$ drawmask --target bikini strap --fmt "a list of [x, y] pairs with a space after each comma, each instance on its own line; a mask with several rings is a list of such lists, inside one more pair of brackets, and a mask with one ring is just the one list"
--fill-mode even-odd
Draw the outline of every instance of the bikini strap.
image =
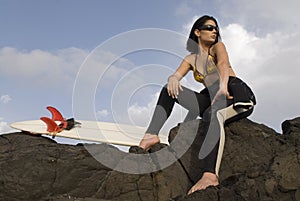
[[194, 68], [198, 69], [197, 68], [197, 63], [196, 65], [197, 61], [197, 54], [195, 54], [195, 59]]
[[210, 50], [212, 46], [210, 46], [208, 50], [208, 55], [212, 55], [210, 53]]

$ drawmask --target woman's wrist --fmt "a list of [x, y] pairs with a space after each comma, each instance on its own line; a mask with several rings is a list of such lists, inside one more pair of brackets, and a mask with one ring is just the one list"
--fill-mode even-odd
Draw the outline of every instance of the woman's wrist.
[[169, 80], [174, 77], [175, 78], [178, 80], [179, 80], [177, 76], [174, 74], [172, 74], [172, 75], [168, 77], [168, 81]]
[[219, 85], [219, 89], [223, 91], [228, 91], [227, 83], [220, 83]]

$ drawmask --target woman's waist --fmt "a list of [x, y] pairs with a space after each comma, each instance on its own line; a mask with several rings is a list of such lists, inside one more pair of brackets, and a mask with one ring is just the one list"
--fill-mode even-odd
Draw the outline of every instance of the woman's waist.
[[[204, 84], [206, 88], [209, 88], [214, 86], [219, 85], [220, 81], [219, 77], [216, 79], [210, 79], [206, 81], [205, 82]], [[229, 76], [228, 84], [230, 84], [230, 82], [233, 82], [231, 81], [238, 79], [236, 80], [242, 81], [241, 79], [235, 76]]]

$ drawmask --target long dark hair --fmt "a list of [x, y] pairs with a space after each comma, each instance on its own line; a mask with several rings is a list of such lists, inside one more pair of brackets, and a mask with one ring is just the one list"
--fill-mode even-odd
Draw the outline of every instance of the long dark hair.
[[[219, 28], [217, 21], [214, 17], [206, 15], [204, 15], [195, 21], [190, 32], [189, 39], [188, 39], [186, 48], [189, 52], [197, 54], [199, 51], [198, 41], [198, 37], [194, 34], [195, 30], [200, 28], [209, 20], [213, 20], [218, 28]], [[218, 31], [217, 36], [215, 42], [212, 44], [214, 44], [221, 40], [221, 37], [219, 32]]]

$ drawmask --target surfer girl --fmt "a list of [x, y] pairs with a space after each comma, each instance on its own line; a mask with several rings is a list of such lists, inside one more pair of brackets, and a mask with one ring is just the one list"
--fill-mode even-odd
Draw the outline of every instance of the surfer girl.
[[[223, 152], [225, 135], [224, 130], [224, 124], [249, 116], [253, 112], [253, 108], [256, 103], [255, 98], [253, 93], [246, 83], [237, 77], [230, 63], [226, 49], [224, 44], [221, 40], [218, 23], [214, 17], [205, 15], [196, 20], [190, 32], [189, 38], [187, 42], [187, 50], [191, 53], [184, 58], [176, 71], [168, 78], [168, 82], [162, 89], [153, 115], [148, 128], [143, 138], [138, 146], [147, 151], [155, 144], [160, 142], [158, 135], [160, 130], [171, 113], [175, 102], [188, 110], [187, 120], [195, 119], [200, 116], [204, 125], [205, 139], [202, 145], [199, 149], [199, 158], [204, 160], [205, 164], [204, 171], [200, 178], [188, 192], [190, 194], [196, 191], [205, 189], [210, 186], [215, 186], [219, 185], [218, 177], [220, 164]], [[181, 85], [180, 80], [191, 70], [195, 80], [203, 84], [205, 88], [199, 92], [193, 91]]]

